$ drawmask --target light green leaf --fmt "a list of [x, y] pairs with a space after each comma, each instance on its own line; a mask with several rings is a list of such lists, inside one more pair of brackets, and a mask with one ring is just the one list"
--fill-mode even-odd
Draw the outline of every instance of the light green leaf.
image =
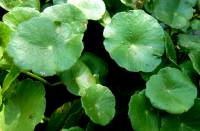
[[3, 22], [11, 28], [11, 29], [16, 30], [17, 26], [21, 23], [30, 19], [33, 17], [39, 16], [40, 14], [40, 12], [33, 8], [25, 7], [17, 7], [15, 8], [3, 16]]
[[106, 10], [105, 5], [103, 0], [70, 0], [66, 1], [70, 4], [71, 4], [75, 6], [81, 10], [85, 15], [88, 19], [94, 20], [98, 20], [101, 19], [104, 14]]
[[187, 112], [180, 115], [167, 115], [162, 118], [161, 126], [160, 131], [199, 131], [200, 129], [200, 101], [198, 98], [195, 102], [194, 106]]
[[197, 97], [197, 90], [195, 86], [188, 77], [179, 70], [175, 68], [167, 67], [162, 69], [155, 75], [151, 76], [149, 80], [146, 84], [146, 95], [150, 100], [151, 104], [155, 107], [159, 109], [164, 110], [170, 113], [175, 114], [180, 114], [187, 111], [193, 106], [195, 98]]
[[87, 66], [81, 61], [77, 61], [77, 63], [71, 68], [70, 69], [63, 72], [60, 75], [61, 80], [62, 80], [67, 87], [67, 88], [72, 94], [80, 96], [84, 94], [86, 89], [96, 84], [96, 83], [95, 79]]
[[1, 22], [0, 23], [0, 47], [1, 47], [5, 48], [7, 45], [10, 39], [10, 38], [12, 31], [11, 30], [5, 23]]
[[8, 89], [14, 80], [20, 75], [20, 71], [17, 67], [13, 66], [12, 66], [9, 73], [7, 74], [3, 82], [2, 92], [0, 93], [4, 94]]
[[128, 115], [130, 119], [132, 127], [137, 131], [159, 131], [159, 116], [158, 112], [154, 109], [153, 108], [150, 103], [146, 98], [144, 94], [144, 91], [137, 93], [135, 93], [131, 98], [129, 104], [129, 108]]
[[104, 45], [106, 49], [109, 53], [112, 58], [117, 62], [117, 64], [123, 67], [129, 71], [138, 72], [138, 71], [149, 72], [153, 71], [161, 62], [161, 57], [164, 52], [164, 32], [162, 28], [158, 23], [156, 19], [141, 10], [130, 10], [132, 11], [118, 13], [113, 17], [111, 23], [106, 26], [103, 34], [105, 38]]
[[175, 64], [177, 63], [176, 60], [177, 62], [176, 52], [173, 42], [171, 38], [167, 32], [165, 32], [165, 45], [166, 55], [169, 59], [169, 60]]
[[2, 104], [2, 97], [3, 99], [2, 94], [2, 89], [0, 85], [0, 108]]
[[63, 129], [60, 131], [85, 131], [83, 129], [77, 126], [76, 127], [72, 127], [68, 129]]
[[173, 28], [181, 29], [188, 26], [189, 24], [189, 20], [192, 18], [194, 10], [193, 7], [195, 6], [196, 2], [196, 0], [154, 0], [153, 4], [153, 8], [152, 11], [153, 15], [161, 21], [170, 26]]
[[40, 1], [38, 0], [0, 0], [0, 6], [5, 9], [9, 11], [16, 7], [30, 7], [35, 8], [39, 10], [40, 6]]
[[[66, 23], [70, 24], [71, 28], [73, 28], [73, 33], [82, 33], [86, 30], [87, 26], [87, 19], [84, 15], [79, 9], [72, 5], [68, 4], [61, 4], [57, 5], [51, 6], [45, 9], [41, 14], [42, 17], [46, 17], [57, 23]], [[71, 31], [70, 33], [72, 33]]]
[[115, 114], [115, 98], [110, 90], [106, 87], [99, 84], [98, 84], [91, 87], [86, 90], [86, 94], [85, 95], [81, 97], [82, 105], [86, 113], [90, 118], [93, 122], [101, 125], [105, 125], [109, 123], [113, 118]]
[[61, 23], [57, 24], [47, 18], [39, 17], [35, 17], [22, 23], [18, 26], [17, 30], [14, 34], [8, 46], [7, 52], [13, 59], [15, 64], [22, 69], [26, 70], [30, 70], [43, 76], [50, 76], [62, 71], [69, 69], [77, 60], [80, 56], [83, 49], [82, 39], [84, 34], [75, 34], [71, 28], [70, 24], [65, 23]]
[[5, 131], [33, 131], [35, 127], [42, 119], [44, 114], [45, 108], [45, 91], [43, 85], [39, 82], [35, 82], [29, 79], [22, 81], [21, 83], [17, 85], [15, 92], [10, 98], [6, 100], [5, 105], [4, 103], [3, 108], [0, 113], [0, 130]]

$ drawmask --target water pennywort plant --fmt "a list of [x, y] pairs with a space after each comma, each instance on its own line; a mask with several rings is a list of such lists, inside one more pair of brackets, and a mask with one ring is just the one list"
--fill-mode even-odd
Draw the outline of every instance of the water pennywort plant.
[[[7, 12], [2, 15], [2, 20], [0, 23], [0, 85], [0, 131], [27, 131], [40, 130], [55, 131], [59, 130], [68, 131], [83, 131], [110, 130], [117, 129], [121, 131], [129, 130], [144, 131], [196, 131], [200, 130], [200, 101], [198, 97], [198, 91], [200, 77], [200, 19], [200, 0], [47, 0], [43, 1], [35, 0], [0, 0], [0, 8]], [[59, 95], [63, 93], [68, 96], [68, 100], [56, 101], [56, 106], [51, 109], [52, 102], [48, 97], [50, 88], [56, 92], [51, 91], [50, 94], [56, 93], [59, 89], [64, 87], [64, 92], [58, 91]], [[87, 50], [85, 38], [87, 31], [94, 35], [97, 32], [103, 36], [97, 36], [101, 41], [91, 35], [87, 39], [96, 41], [89, 44], [91, 50]], [[102, 27], [102, 30], [94, 28], [91, 30], [88, 29], [93, 21], [95, 26]], [[118, 74], [118, 70], [126, 74], [132, 74], [124, 76], [135, 76], [128, 78], [124, 77]], [[127, 83], [123, 83], [127, 78], [130, 82], [131, 89], [126, 89]], [[92, 48], [101, 46], [100, 53]], [[120, 81], [115, 81], [112, 78], [120, 77]], [[128, 125], [119, 124], [127, 121]], [[142, 79], [144, 80], [138, 81], [134, 78]]]

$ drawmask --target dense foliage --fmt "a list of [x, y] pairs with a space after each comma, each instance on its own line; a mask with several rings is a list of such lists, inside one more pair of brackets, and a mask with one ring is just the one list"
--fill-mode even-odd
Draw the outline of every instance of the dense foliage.
[[[121, 131], [131, 130], [142, 131], [200, 131], [200, 100], [198, 97], [200, 82], [200, 0], [48, 0], [44, 1], [34, 0], [0, 0], [1, 11], [4, 11], [0, 25], [0, 131], [25, 131], [40, 130], [55, 131], [59, 130], [68, 131], [81, 131], [112, 130], [116, 128]], [[59, 95], [69, 96], [66, 99], [61, 97], [61, 101], [56, 101]], [[51, 106], [53, 101], [56, 106]], [[89, 27], [94, 24], [93, 28]]]

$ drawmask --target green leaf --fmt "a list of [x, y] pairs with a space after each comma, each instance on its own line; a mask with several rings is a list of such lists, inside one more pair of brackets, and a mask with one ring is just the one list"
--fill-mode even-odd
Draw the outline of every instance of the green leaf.
[[187, 112], [183, 114], [179, 115], [167, 115], [162, 118], [161, 126], [160, 131], [199, 131], [200, 129], [200, 101], [198, 98], [195, 102], [194, 106]]
[[15, 8], [3, 16], [3, 22], [11, 28], [11, 29], [16, 30], [17, 26], [21, 23], [30, 19], [33, 17], [39, 16], [40, 15], [39, 11], [36, 10], [36, 9], [28, 7], [17, 7]]
[[149, 72], [153, 71], [161, 62], [161, 57], [164, 52], [164, 34], [163, 30], [159, 24], [158, 24], [157, 20], [143, 11], [141, 10], [130, 10], [132, 11], [118, 13], [113, 17], [111, 23], [106, 26], [103, 34], [105, 38], [104, 43], [104, 45], [106, 49], [109, 53], [112, 58], [117, 62], [117, 64], [123, 67], [129, 71], [138, 72], [138, 71]]
[[166, 55], [169, 59], [169, 60], [175, 64], [177, 63], [176, 51], [172, 40], [168, 33], [166, 31], [165, 34], [165, 45]]
[[132, 127], [137, 131], [159, 131], [159, 115], [157, 111], [151, 106], [151, 104], [146, 98], [144, 94], [144, 91], [136, 93], [131, 97], [129, 104], [129, 108], [128, 115], [130, 119]]
[[1, 22], [0, 23], [0, 47], [1, 47], [5, 48], [7, 45], [10, 39], [10, 38], [12, 31], [11, 30], [5, 23]]
[[76, 127], [72, 127], [68, 129], [63, 129], [60, 131], [85, 131], [83, 129], [77, 126]]
[[2, 97], [3, 99], [2, 94], [2, 89], [0, 85], [0, 108], [2, 104]]
[[16, 7], [30, 7], [38, 9], [40, 8], [40, 1], [38, 0], [0, 0], [0, 6], [5, 9], [9, 11]]
[[194, 30], [200, 30], [200, 20], [196, 19], [195, 19], [191, 21], [191, 28]]
[[[77, 8], [75, 6], [68, 4], [61, 4], [57, 5], [51, 6], [45, 9], [41, 14], [42, 17], [46, 17], [50, 19], [56, 23], [66, 23], [70, 24], [71, 29], [72, 28], [74, 34], [75, 33], [82, 33], [86, 30], [87, 26], [87, 20], [83, 13]], [[71, 33], [73, 33], [72, 32], [68, 32]]]
[[83, 62], [84, 63], [88, 66], [92, 73], [94, 77], [97, 77], [95, 78], [101, 82], [99, 83], [102, 83], [104, 78], [104, 76], [105, 78], [108, 72], [108, 67], [107, 63], [100, 58], [93, 54], [89, 52], [85, 52], [87, 53], [82, 54], [81, 59]]
[[149, 80], [146, 84], [146, 95], [150, 100], [153, 106], [159, 109], [164, 110], [170, 113], [175, 114], [180, 114], [187, 111], [193, 106], [195, 98], [197, 97], [197, 90], [195, 86], [188, 77], [179, 70], [175, 68], [167, 67], [162, 69], [155, 75], [151, 76]]
[[8, 46], [7, 52], [13, 59], [15, 64], [22, 69], [26, 70], [30, 70], [43, 76], [50, 76], [62, 71], [69, 69], [77, 60], [80, 56], [83, 49], [82, 39], [84, 34], [74, 34], [70, 24], [64, 23], [57, 24], [47, 18], [39, 17], [35, 17], [22, 23], [18, 26], [17, 30], [14, 34]]
[[[192, 62], [194, 68], [199, 75], [200, 75], [200, 51], [193, 51], [188, 54], [190, 59]], [[200, 44], [200, 43], [199, 42], [199, 44]]]
[[188, 26], [189, 24], [189, 20], [192, 18], [194, 10], [193, 7], [195, 6], [196, 2], [196, 0], [154, 0], [152, 10], [153, 15], [158, 19], [168, 25], [172, 27], [173, 28], [181, 29]]
[[45, 91], [43, 85], [39, 82], [35, 82], [29, 79], [27, 79], [18, 84], [13, 95], [8, 99], [6, 101], [0, 113], [0, 130], [5, 131], [33, 131], [35, 127], [42, 119], [44, 114], [45, 108]]
[[85, 15], [88, 19], [94, 20], [98, 20], [101, 19], [104, 14], [106, 10], [105, 5], [103, 0], [70, 0], [66, 1], [70, 4], [71, 4], [75, 6], [81, 10]]
[[104, 126], [105, 125], [109, 123], [113, 118], [115, 114], [115, 98], [110, 90], [106, 87], [99, 84], [98, 84], [91, 87], [86, 90], [86, 94], [85, 95], [81, 97], [82, 105], [85, 111], [85, 112], [90, 118], [93, 122]]
[[7, 74], [3, 82], [2, 92], [0, 93], [4, 94], [8, 89], [14, 80], [20, 75], [20, 71], [17, 67], [13, 66], [12, 66], [9, 73]]
[[179, 34], [178, 39], [178, 43], [179, 45], [182, 49], [187, 51], [190, 59], [191, 59], [194, 69], [196, 70], [199, 75], [200, 73], [200, 60], [199, 62], [200, 58], [199, 59], [200, 55], [200, 36], [198, 35], [191, 35]]
[[48, 122], [46, 129], [48, 131], [55, 131], [59, 130], [63, 127], [65, 120], [67, 116], [68, 114], [69, 116], [69, 112], [70, 110], [72, 105], [70, 104], [72, 103], [66, 103], [64, 104], [60, 107], [56, 109], [57, 110], [53, 112], [51, 116], [49, 121]]
[[61, 80], [63, 81], [69, 91], [70, 92], [75, 95], [82, 96], [84, 93], [85, 95], [85, 90], [90, 87], [96, 84], [95, 78], [94, 78], [89, 69], [82, 61], [77, 61], [77, 63], [71, 68], [70, 69], [63, 72], [60, 75]]

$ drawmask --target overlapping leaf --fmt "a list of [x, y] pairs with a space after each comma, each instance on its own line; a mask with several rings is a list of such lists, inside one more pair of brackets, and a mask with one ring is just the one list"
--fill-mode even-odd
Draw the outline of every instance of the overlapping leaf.
[[129, 104], [129, 109], [128, 114], [133, 128], [137, 131], [159, 131], [159, 116], [158, 112], [154, 109], [153, 108], [150, 103], [145, 96], [144, 91], [137, 93], [135, 93], [131, 98]]

